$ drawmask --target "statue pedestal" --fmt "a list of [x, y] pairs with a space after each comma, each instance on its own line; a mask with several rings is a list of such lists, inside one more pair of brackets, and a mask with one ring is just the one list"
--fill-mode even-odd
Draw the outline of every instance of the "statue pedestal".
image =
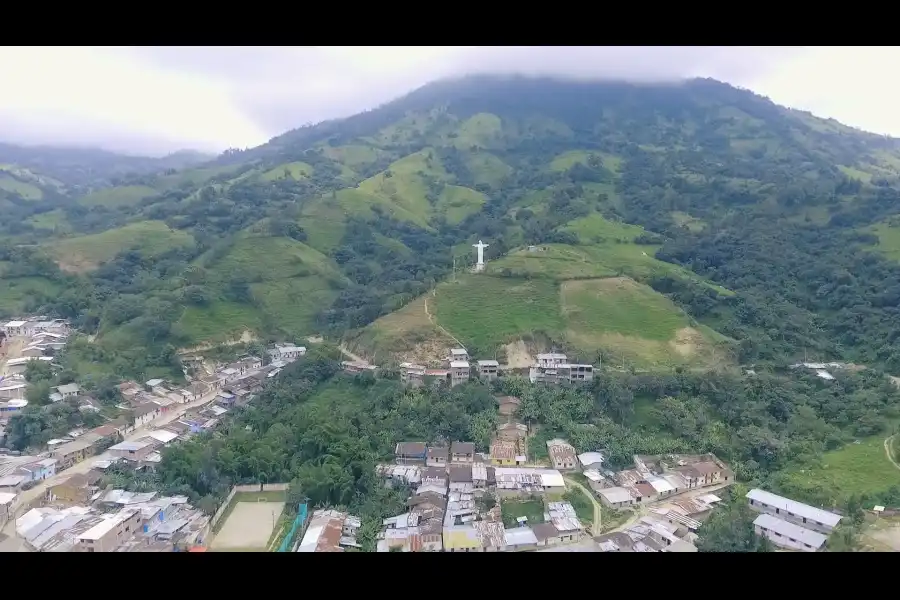
[[485, 264], [483, 263], [481, 264], [476, 264], [474, 267], [474, 272], [480, 272], [484, 271], [485, 267]]

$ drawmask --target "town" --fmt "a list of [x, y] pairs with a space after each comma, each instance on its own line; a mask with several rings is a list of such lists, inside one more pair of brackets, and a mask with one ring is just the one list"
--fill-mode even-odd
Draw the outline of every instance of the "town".
[[[377, 552], [489, 552], [516, 551], [697, 552], [698, 531], [723, 499], [719, 494], [734, 483], [734, 472], [714, 454], [634, 456], [632, 467], [613, 471], [607, 465], [608, 452], [602, 448], [580, 453], [563, 438], [546, 441], [546, 460], [528, 456], [532, 427], [516, 419], [521, 400], [513, 395], [496, 397], [499, 422], [487, 453], [479, 453], [472, 442], [443, 440], [396, 442], [394, 462], [375, 466], [385, 485], [410, 491], [405, 512], [383, 519], [377, 541]], [[234, 502], [271, 512], [272, 527], [283, 503], [227, 501], [213, 517], [192, 506], [185, 497], [132, 492], [101, 485], [108, 469], [153, 470], [161, 460], [162, 448], [215, 428], [230, 411], [249, 405], [270, 380], [308, 351], [301, 345], [273, 344], [264, 357], [245, 355], [230, 363], [212, 366], [200, 356], [184, 356], [186, 386], [158, 379], [122, 382], [117, 385], [120, 415], [93, 429], [75, 429], [46, 443], [46, 451], [28, 455], [15, 452], [0, 454], [0, 526], [7, 543], [27, 551], [192, 551], [227, 547], [229, 534], [215, 528]], [[27, 406], [25, 372], [31, 360], [53, 363], [55, 353], [63, 349], [71, 332], [68, 322], [37, 317], [7, 322], [2, 329], [7, 358], [0, 385], [0, 427]], [[783, 550], [821, 551], [841, 516], [754, 488], [746, 495], [750, 508], [760, 513], [754, 522], [755, 532]], [[337, 552], [359, 549], [360, 517], [328, 507], [316, 507], [307, 516], [305, 504], [295, 524], [298, 530], [290, 550], [300, 552]], [[444, 384], [454, 387], [475, 377], [490, 382], [505, 374], [496, 360], [479, 360], [473, 370], [466, 349], [452, 349], [443, 369], [401, 363], [398, 378], [410, 387]], [[594, 365], [571, 363], [563, 353], [538, 354], [526, 377], [533, 384], [577, 384], [592, 381]], [[99, 402], [74, 382], [55, 386], [49, 402], [76, 402], [83, 411], [99, 411]], [[232, 492], [261, 500], [260, 494], [284, 494], [285, 484], [235, 487]], [[360, 361], [344, 361], [343, 370], [353, 373], [376, 371], [376, 367]], [[246, 548], [246, 539], [234, 543]]]

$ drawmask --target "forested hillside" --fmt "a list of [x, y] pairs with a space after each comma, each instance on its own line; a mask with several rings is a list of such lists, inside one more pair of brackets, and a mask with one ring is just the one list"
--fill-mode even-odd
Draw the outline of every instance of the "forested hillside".
[[[766, 99], [709, 79], [662, 86], [475, 77], [435, 83], [377, 109], [346, 119], [294, 130], [246, 152], [232, 151], [198, 167], [117, 175], [117, 185], [29, 198], [21, 187], [10, 207], [16, 218], [2, 225], [0, 313], [39, 309], [71, 318], [97, 339], [72, 350], [72, 365], [138, 375], [177, 369], [176, 348], [252, 332], [262, 337], [297, 339], [314, 333], [345, 340], [358, 354], [432, 361], [458, 340], [476, 354], [516, 361], [536, 349], [553, 346], [592, 360], [599, 354], [612, 363], [645, 369], [712, 368], [803, 357], [841, 358], [900, 371], [900, 239], [894, 215], [899, 212], [900, 143], [777, 106]], [[473, 242], [487, 242], [488, 271], [470, 275]], [[60, 167], [30, 163], [7, 167], [52, 180]]]

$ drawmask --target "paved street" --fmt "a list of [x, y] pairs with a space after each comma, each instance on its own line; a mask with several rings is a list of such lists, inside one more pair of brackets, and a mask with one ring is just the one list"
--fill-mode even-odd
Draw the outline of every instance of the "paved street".
[[[80, 473], [87, 473], [96, 462], [112, 458], [107, 451], [99, 455], [91, 457], [41, 482], [33, 488], [20, 493], [18, 501], [20, 506], [24, 506], [43, 495], [48, 488], [65, 480], [72, 475]], [[185, 412], [209, 403], [216, 397], [217, 392], [214, 391], [189, 404], [179, 405], [177, 409], [137, 429], [126, 437], [124, 441], [134, 441], [145, 436], [151, 431], [159, 428], [181, 417]], [[6, 535], [9, 539], [0, 539], [0, 552], [16, 551], [21, 544], [15, 533], [15, 518], [7, 523], [0, 536]]]

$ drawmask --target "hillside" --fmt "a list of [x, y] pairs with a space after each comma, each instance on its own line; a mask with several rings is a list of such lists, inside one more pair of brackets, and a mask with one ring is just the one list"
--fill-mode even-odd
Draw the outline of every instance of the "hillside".
[[[244, 330], [278, 338], [323, 334], [346, 341], [360, 353], [377, 357], [435, 359], [448, 344], [464, 343], [473, 351], [514, 361], [542, 348], [561, 347], [577, 355], [640, 368], [709, 367], [812, 355], [900, 367], [900, 267], [894, 214], [900, 211], [900, 143], [781, 107], [752, 93], [707, 79], [662, 86], [475, 77], [432, 84], [370, 112], [288, 132], [255, 149], [225, 154], [202, 166], [130, 176], [118, 186], [36, 200], [25, 186], [18, 193], [19, 227], [5, 228], [8, 293], [0, 294], [0, 312], [11, 313], [21, 308], [23, 290], [43, 286], [28, 302], [69, 316], [98, 333], [99, 348], [118, 349], [122, 340], [138, 347], [127, 368], [171, 363], [171, 348], [230, 337]], [[468, 273], [477, 239], [490, 243], [486, 273]]]

